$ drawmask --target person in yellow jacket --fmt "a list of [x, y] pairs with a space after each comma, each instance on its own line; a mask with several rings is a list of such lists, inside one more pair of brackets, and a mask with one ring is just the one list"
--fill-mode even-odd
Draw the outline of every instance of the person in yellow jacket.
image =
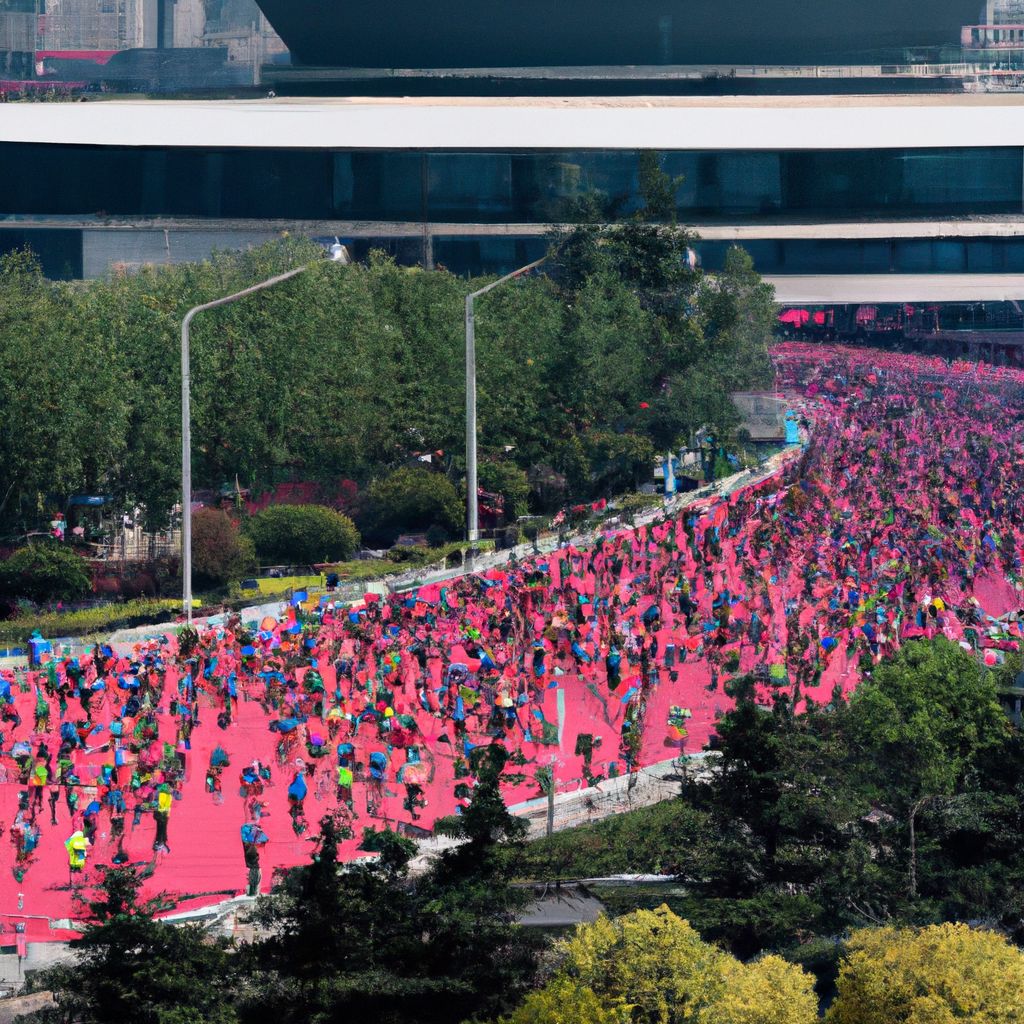
[[68, 854], [69, 868], [72, 873], [79, 872], [84, 869], [89, 844], [83, 832], [78, 830], [69, 837], [64, 844]]
[[30, 803], [30, 809], [33, 815], [42, 811], [44, 794], [49, 778], [49, 770], [45, 760], [34, 763], [29, 777]]
[[156, 807], [154, 811], [154, 816], [156, 823], [156, 835], [153, 847], [154, 851], [161, 851], [165, 853], [170, 853], [168, 842], [168, 831], [169, 817], [173, 801], [172, 789], [166, 782], [158, 787]]

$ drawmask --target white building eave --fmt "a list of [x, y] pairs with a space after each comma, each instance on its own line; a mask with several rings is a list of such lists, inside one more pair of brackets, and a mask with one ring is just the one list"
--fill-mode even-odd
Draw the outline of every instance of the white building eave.
[[0, 142], [151, 147], [345, 149], [514, 149], [815, 150], [1024, 146], [1024, 100], [1015, 96], [928, 96], [832, 97], [553, 99], [461, 99], [177, 101], [90, 101], [82, 103], [13, 103], [0, 106]]
[[1024, 300], [1024, 274], [930, 274], [918, 275], [879, 274], [869, 275], [766, 275], [765, 280], [775, 287], [776, 301], [782, 305], [820, 305], [874, 303], [897, 303], [992, 302]]

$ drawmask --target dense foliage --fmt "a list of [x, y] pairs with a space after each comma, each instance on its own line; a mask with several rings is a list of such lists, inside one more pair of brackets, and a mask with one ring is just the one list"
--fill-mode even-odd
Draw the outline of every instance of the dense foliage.
[[255, 551], [251, 540], [240, 532], [238, 525], [227, 513], [219, 509], [203, 508], [192, 513], [192, 553], [194, 579], [201, 585], [221, 585], [250, 571], [255, 567]]
[[273, 505], [244, 520], [244, 531], [253, 542], [262, 564], [313, 564], [347, 559], [359, 548], [359, 533], [351, 519], [335, 510], [319, 505]]
[[71, 549], [56, 542], [46, 541], [29, 545], [16, 551], [8, 558], [0, 562], [0, 596], [12, 598], [26, 598], [41, 603], [56, 601], [72, 601], [82, 597], [91, 590], [92, 576], [88, 562]]
[[574, 937], [560, 945], [557, 951], [561, 959], [559, 970], [544, 988], [532, 994], [508, 1020], [508, 1024], [572, 1024], [594, 1021], [609, 1024], [625, 1020], [643, 1024], [810, 1024], [817, 1019], [817, 1000], [813, 992], [813, 979], [798, 967], [771, 956], [747, 966], [701, 938], [690, 925], [663, 906], [653, 911], [638, 911], [612, 921], [603, 917], [593, 924], [579, 927]]
[[838, 997], [826, 1017], [827, 1024], [952, 1024], [959, 1021], [974, 1024], [1007, 1024], [1024, 1019], [1024, 955], [1002, 936], [962, 925], [944, 925], [917, 930], [888, 928], [860, 930], [851, 936], [838, 981]]
[[74, 943], [75, 961], [46, 971], [44, 984], [56, 994], [57, 1006], [36, 1016], [39, 1021], [54, 1022], [88, 1021], [97, 1024], [236, 1024], [238, 1019], [231, 1002], [233, 978], [227, 967], [227, 941], [209, 936], [200, 925], [168, 926], [155, 919], [154, 914], [164, 908], [159, 901], [140, 902], [141, 875], [132, 867], [109, 869], [97, 898], [89, 905], [90, 923], [82, 938]]
[[402, 467], [372, 482], [368, 488], [366, 508], [362, 520], [364, 532], [369, 542], [386, 546], [392, 544], [402, 531], [426, 531], [434, 528], [448, 535], [457, 534], [460, 529], [464, 506], [455, 487], [447, 477], [424, 468]]
[[523, 839], [524, 825], [509, 815], [501, 799], [497, 780], [507, 756], [498, 746], [482, 749], [474, 760], [477, 782], [472, 800], [452, 832], [464, 843], [442, 853], [426, 872], [411, 876], [408, 869], [415, 844], [390, 832], [366, 833], [363, 846], [379, 856], [339, 871], [336, 861], [338, 839], [344, 824], [329, 817], [322, 822], [317, 854], [309, 867], [290, 873], [282, 888], [259, 905], [255, 919], [266, 935], [244, 953], [243, 965], [251, 968], [250, 997], [242, 1000], [239, 1009], [243, 1021], [305, 1024], [361, 1018], [382, 1022], [442, 1022], [494, 1015], [524, 995], [534, 978], [539, 939], [514, 923], [526, 894], [510, 885], [504, 859], [495, 854], [498, 844], [517, 845]]
[[506, 520], [511, 521], [529, 512], [528, 500], [530, 491], [530, 486], [527, 473], [513, 462], [496, 460], [482, 463], [478, 468], [478, 486], [485, 491], [502, 496]]
[[[28, 529], [44, 514], [49, 496], [100, 492], [145, 509], [150, 526], [164, 522], [179, 494], [179, 329], [185, 310], [297, 265], [313, 262], [310, 271], [272, 290], [195, 318], [192, 334], [193, 470], [197, 489], [237, 481], [259, 493], [289, 479], [335, 485], [342, 477], [364, 485], [403, 465], [413, 453], [442, 451], [446, 467], [459, 467], [464, 449], [463, 296], [478, 284], [449, 274], [401, 268], [383, 257], [353, 267], [330, 264], [314, 244], [289, 239], [242, 254], [221, 254], [207, 263], [155, 268], [76, 286], [47, 281], [26, 253], [0, 259], [0, 431], [0, 533]], [[589, 455], [608, 445], [600, 436], [634, 435], [659, 448], [706, 421], [729, 425], [735, 414], [726, 392], [768, 381], [767, 343], [774, 320], [770, 294], [738, 249], [715, 281], [687, 269], [664, 269], [685, 254], [673, 229], [625, 225], [614, 245], [589, 237], [565, 248], [550, 276], [534, 276], [497, 290], [477, 303], [480, 464], [514, 446], [508, 457], [521, 471], [543, 466], [569, 478], [581, 499], [613, 483], [592, 474]], [[637, 253], [667, 246], [659, 275], [637, 273]]]

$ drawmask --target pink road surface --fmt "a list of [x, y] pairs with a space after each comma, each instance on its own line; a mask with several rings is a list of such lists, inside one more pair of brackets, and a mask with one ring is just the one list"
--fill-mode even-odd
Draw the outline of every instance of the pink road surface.
[[[278, 870], [306, 862], [319, 817], [338, 808], [338, 747], [349, 743], [355, 777], [344, 858], [357, 857], [362, 829], [389, 826], [417, 836], [467, 803], [473, 789], [472, 748], [500, 741], [511, 752], [503, 792], [509, 805], [539, 795], [538, 770], [553, 765], [559, 789], [574, 789], [635, 767], [702, 750], [713, 735], [716, 717], [731, 707], [728, 680], [738, 673], [758, 673], [760, 699], [768, 701], [773, 687], [795, 691], [796, 702], [837, 700], [855, 688], [861, 671], [912, 638], [942, 635], [971, 647], [1016, 648], [1021, 628], [990, 619], [1018, 609], [1024, 504], [1024, 379], [1020, 372], [864, 350], [785, 344], [773, 353], [780, 382], [814, 423], [809, 449], [773, 477], [654, 525], [610, 534], [588, 550], [573, 549], [349, 610], [304, 606], [247, 630], [238, 624], [205, 632], [190, 662], [171, 635], [98, 662], [91, 656], [5, 677], [2, 733], [6, 781], [0, 785], [0, 920], [8, 933], [24, 914], [30, 940], [65, 937], [42, 920], [81, 917], [81, 904], [116, 851], [114, 791], [124, 797], [123, 852], [147, 873], [146, 894], [174, 894], [181, 910], [219, 901], [246, 888], [240, 828], [261, 812], [263, 890]], [[100, 805], [84, 871], [71, 875], [65, 846], [92, 801]], [[167, 850], [154, 851], [154, 803], [161, 783], [172, 795]], [[240, 773], [256, 759], [271, 771], [261, 790], [243, 788]], [[32, 810], [30, 777], [46, 770], [41, 811]], [[289, 805], [288, 787], [298, 772], [308, 788], [301, 806]], [[208, 791], [208, 770], [217, 747], [229, 757]], [[81, 726], [62, 750], [61, 723]], [[372, 755], [381, 755], [380, 780], [370, 773]], [[56, 826], [50, 820], [49, 794], [56, 793]]]

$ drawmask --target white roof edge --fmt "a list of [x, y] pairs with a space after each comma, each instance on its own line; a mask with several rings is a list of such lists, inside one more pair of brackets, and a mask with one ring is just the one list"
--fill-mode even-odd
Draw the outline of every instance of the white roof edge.
[[1024, 274], [931, 274], [915, 275], [879, 274], [875, 275], [766, 275], [764, 279], [775, 287], [776, 302], [783, 305], [814, 305], [870, 303], [1008, 301], [1024, 300]]
[[506, 101], [494, 104], [417, 101], [387, 103], [364, 101], [184, 101], [9, 104], [0, 106], [0, 142], [151, 147], [345, 149], [514, 149], [811, 150], [1024, 146], [1024, 104], [971, 104], [954, 95], [947, 104], [906, 102], [852, 104], [847, 96], [834, 105], [802, 103], [659, 103], [641, 99], [604, 104], [593, 101]]

